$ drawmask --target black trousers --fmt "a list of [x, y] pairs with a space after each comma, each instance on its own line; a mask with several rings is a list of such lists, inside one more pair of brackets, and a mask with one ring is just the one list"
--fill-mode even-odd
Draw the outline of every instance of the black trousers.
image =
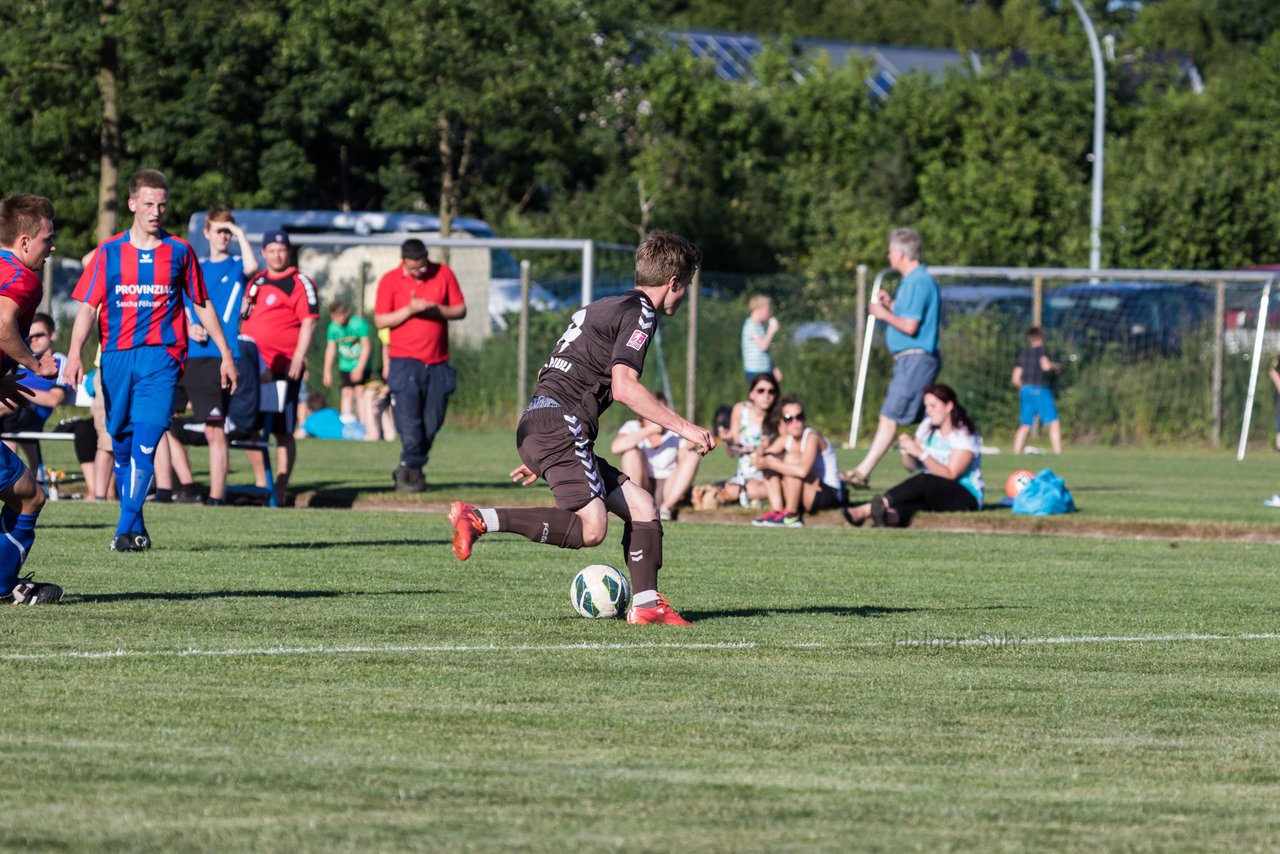
[[905, 480], [884, 493], [884, 498], [900, 517], [902, 526], [909, 524], [911, 517], [920, 510], [940, 512], [975, 511], [979, 509], [978, 501], [969, 491], [957, 481], [927, 473], [922, 473]]

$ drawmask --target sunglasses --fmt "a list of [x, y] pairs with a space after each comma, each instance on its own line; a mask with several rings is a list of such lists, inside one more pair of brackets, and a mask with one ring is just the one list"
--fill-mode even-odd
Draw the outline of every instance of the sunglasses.
[[765, 393], [776, 396], [777, 393], [776, 390], [770, 387], [758, 387], [754, 389], [753, 388], [752, 393]]
[[789, 423], [797, 421], [803, 421], [805, 417], [804, 413], [800, 412], [792, 415], [784, 415], [782, 418], [783, 421]]
[[29, 333], [28, 339], [31, 340], [31, 339], [46, 338], [50, 337], [48, 333], [37, 332]]

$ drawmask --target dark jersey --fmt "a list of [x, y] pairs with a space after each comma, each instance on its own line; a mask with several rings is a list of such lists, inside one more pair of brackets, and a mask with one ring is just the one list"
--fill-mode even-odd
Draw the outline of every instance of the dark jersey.
[[1019, 355], [1015, 365], [1022, 368], [1021, 380], [1022, 386], [1048, 386], [1047, 377], [1041, 366], [1041, 360], [1047, 353], [1043, 346], [1025, 348]]
[[553, 398], [564, 409], [587, 424], [592, 440], [598, 434], [598, 418], [613, 402], [611, 382], [613, 364], [624, 364], [641, 373], [651, 338], [656, 328], [655, 310], [648, 297], [640, 290], [634, 289], [621, 295], [600, 299], [574, 313], [570, 325], [555, 346], [539, 373], [533, 395]]

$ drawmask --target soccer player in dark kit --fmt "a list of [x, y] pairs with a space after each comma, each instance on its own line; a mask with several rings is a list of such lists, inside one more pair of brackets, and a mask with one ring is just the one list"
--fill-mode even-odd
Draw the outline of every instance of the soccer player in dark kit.
[[630, 624], [688, 625], [657, 590], [657, 576], [662, 563], [663, 530], [653, 496], [594, 452], [599, 416], [615, 399], [642, 418], [657, 423], [687, 439], [702, 456], [715, 446], [713, 433], [682, 418], [639, 382], [659, 314], [673, 315], [684, 298], [702, 255], [690, 241], [672, 233], [652, 232], [636, 250], [636, 287], [623, 294], [598, 300], [577, 311], [539, 373], [533, 396], [519, 423], [515, 442], [522, 464], [510, 473], [512, 480], [528, 486], [542, 476], [554, 492], [555, 508], [480, 508], [455, 500], [450, 509], [454, 554], [461, 560], [469, 559], [474, 542], [485, 533], [505, 531], [519, 534], [533, 541], [571, 550], [600, 544], [606, 535], [609, 511], [624, 519], [623, 553], [635, 593], [626, 618]]

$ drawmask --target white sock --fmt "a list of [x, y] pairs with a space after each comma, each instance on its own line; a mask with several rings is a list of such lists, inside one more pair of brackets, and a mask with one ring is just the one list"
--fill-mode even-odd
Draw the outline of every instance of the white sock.
[[499, 531], [498, 517], [495, 509], [477, 509], [485, 525], [487, 532]]
[[657, 603], [659, 595], [657, 591], [652, 589], [639, 592], [634, 595], [632, 603], [634, 607], [645, 608], [652, 607]]

